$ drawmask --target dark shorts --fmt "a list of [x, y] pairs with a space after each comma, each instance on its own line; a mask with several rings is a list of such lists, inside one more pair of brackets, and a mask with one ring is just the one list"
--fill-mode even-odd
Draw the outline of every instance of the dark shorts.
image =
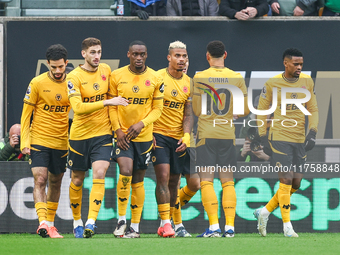
[[235, 150], [234, 140], [230, 139], [215, 139], [205, 138], [197, 141], [196, 148], [196, 165], [202, 167], [215, 166], [217, 165], [221, 167], [232, 167], [237, 165], [236, 148]]
[[274, 166], [285, 166], [290, 167], [295, 165], [296, 167], [303, 166], [306, 160], [306, 154], [305, 150], [304, 143], [296, 143], [280, 141], [270, 141], [273, 153], [272, 152], [271, 161], [271, 165]]
[[123, 150], [118, 147], [116, 141], [113, 156], [113, 160], [117, 162], [117, 159], [121, 157], [127, 157], [132, 159], [133, 161], [133, 170], [142, 170], [147, 169], [148, 165], [151, 160], [152, 142], [153, 141], [143, 142], [136, 142], [130, 141], [128, 150]]
[[[188, 156], [187, 149], [183, 152], [175, 152], [178, 147], [178, 140], [171, 137], [165, 136], [160, 134], [154, 133], [154, 136], [156, 140], [156, 148], [152, 152], [152, 161], [154, 166], [160, 164], [170, 164], [170, 172], [173, 174], [182, 174], [185, 169], [184, 164], [185, 166], [186, 157]], [[190, 168], [189, 171], [190, 174]]]
[[110, 162], [113, 148], [112, 139], [112, 135], [106, 135], [100, 136], [84, 140], [69, 140], [69, 154], [67, 162], [67, 167], [72, 170], [86, 171], [92, 167], [93, 162], [101, 160]]
[[191, 174], [195, 173], [196, 154], [196, 148], [192, 147], [188, 147], [190, 148], [187, 148], [187, 154], [185, 156], [185, 162], [183, 168], [182, 175]]
[[31, 168], [38, 167], [47, 167], [49, 172], [53, 174], [57, 175], [66, 171], [66, 166], [68, 151], [66, 150], [59, 150], [53, 149], [38, 145], [31, 145], [31, 154], [29, 163], [31, 167]]

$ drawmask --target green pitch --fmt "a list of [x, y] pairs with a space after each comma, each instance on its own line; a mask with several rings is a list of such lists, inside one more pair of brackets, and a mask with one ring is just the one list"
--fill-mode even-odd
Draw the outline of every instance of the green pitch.
[[37, 235], [29, 234], [0, 234], [0, 255], [8, 254], [43, 255], [85, 254], [102, 255], [116, 254], [133, 255], [145, 254], [149, 255], [154, 254], [160, 255], [167, 254], [175, 255], [184, 254], [204, 254], [208, 255], [223, 254], [246, 254], [252, 255], [259, 254], [263, 255], [268, 254], [276, 254], [295, 255], [306, 254], [310, 255], [317, 254], [340, 254], [340, 233], [299, 233], [300, 238], [286, 238], [281, 234], [268, 234], [266, 238], [261, 237], [257, 234], [236, 234], [234, 238], [159, 238], [157, 235], [147, 234], [142, 235], [140, 239], [118, 239], [108, 234], [100, 234], [96, 235], [91, 239], [76, 239], [70, 234], [65, 234], [63, 239], [44, 239]]

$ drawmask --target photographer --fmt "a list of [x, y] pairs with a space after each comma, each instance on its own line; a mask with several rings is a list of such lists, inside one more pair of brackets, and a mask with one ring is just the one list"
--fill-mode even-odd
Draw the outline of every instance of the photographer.
[[26, 160], [26, 158], [20, 151], [20, 131], [21, 127], [20, 124], [15, 124], [10, 128], [9, 132], [4, 139], [4, 140], [5, 141], [0, 143], [0, 161], [11, 161]]
[[259, 136], [256, 128], [252, 127], [251, 126], [248, 130], [243, 147], [240, 151], [238, 155], [238, 161], [250, 162], [259, 161], [269, 161], [270, 157], [270, 156], [266, 154], [263, 150], [263, 146], [262, 146], [260, 137]]

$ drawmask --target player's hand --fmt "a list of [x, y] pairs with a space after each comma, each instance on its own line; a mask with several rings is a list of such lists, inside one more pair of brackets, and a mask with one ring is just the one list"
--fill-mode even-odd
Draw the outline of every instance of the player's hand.
[[240, 11], [235, 14], [235, 18], [239, 20], [248, 20], [249, 18], [249, 14], [245, 12], [243, 11], [245, 10], [242, 10]]
[[156, 146], [157, 146], [155, 137], [153, 135], [153, 150], [155, 150]]
[[270, 159], [270, 156], [266, 155], [268, 154], [265, 154], [263, 150], [260, 150], [256, 151], [251, 151], [257, 158], [267, 161]]
[[120, 96], [116, 97], [110, 99], [104, 100], [104, 106], [114, 106], [118, 105], [127, 106], [129, 102], [128, 100]]
[[19, 138], [17, 134], [13, 134], [13, 135], [9, 137], [9, 142], [12, 148], [16, 147], [15, 146], [19, 144]]
[[314, 130], [310, 130], [307, 136], [306, 135], [305, 144], [305, 150], [306, 152], [310, 150], [312, 150], [315, 145], [316, 139], [316, 132]]
[[293, 12], [293, 15], [296, 16], [302, 16], [304, 14], [304, 10], [303, 10], [298, 6], [296, 6]]
[[188, 146], [189, 148], [190, 142], [190, 135], [189, 133], [185, 133], [183, 137], [179, 140], [177, 144], [180, 145], [175, 151], [176, 152], [181, 152], [185, 151]]
[[280, 11], [280, 9], [279, 11], [280, 7], [280, 6], [278, 2], [273, 2], [275, 3], [272, 3], [271, 7], [273, 12], [277, 13], [278, 15]]
[[127, 135], [126, 135], [128, 140], [132, 140], [136, 138], [140, 133], [141, 131], [144, 127], [144, 123], [141, 121], [129, 127], [129, 129], [127, 131]]
[[149, 18], [149, 14], [145, 11], [141, 10], [137, 10], [136, 13], [139, 18], [143, 20], [147, 20]]
[[243, 147], [241, 152], [241, 156], [244, 157], [246, 156], [249, 151], [251, 151], [250, 146], [251, 142], [249, 140], [245, 140], [245, 144], [244, 142]]
[[259, 137], [261, 138], [261, 145], [263, 146], [263, 150], [266, 155], [270, 156], [272, 155], [272, 151], [269, 143], [268, 138], [267, 136], [263, 136]]
[[127, 141], [125, 133], [120, 129], [119, 129], [115, 132], [117, 136], [117, 145], [119, 148], [124, 150], [128, 150], [129, 146], [128, 142]]
[[26, 148], [22, 148], [24, 149], [20, 152], [23, 154], [27, 154], [30, 155], [30, 148], [24, 147]]
[[252, 7], [248, 7], [245, 9], [249, 16], [249, 18], [255, 18], [257, 14], [258, 13], [256, 8]]

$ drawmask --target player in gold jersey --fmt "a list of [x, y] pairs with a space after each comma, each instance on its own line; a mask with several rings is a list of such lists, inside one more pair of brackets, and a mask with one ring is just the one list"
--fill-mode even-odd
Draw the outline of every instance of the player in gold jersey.
[[[270, 129], [268, 138], [266, 135], [266, 127], [260, 125], [260, 121], [266, 121], [266, 115], [257, 115], [260, 137], [268, 155], [272, 150], [271, 162], [272, 166], [280, 167], [290, 169], [294, 165], [299, 169], [303, 166], [306, 159], [306, 152], [312, 149], [315, 144], [319, 116], [313, 81], [310, 76], [301, 73], [303, 65], [303, 55], [299, 50], [292, 48], [286, 50], [283, 55], [283, 63], [285, 67], [285, 72], [268, 80], [263, 88], [260, 98], [258, 110], [269, 110], [275, 88], [278, 92], [277, 107], [274, 112], [274, 121]], [[294, 230], [290, 221], [290, 196], [299, 189], [303, 174], [284, 171], [279, 172], [280, 185], [278, 190], [265, 207], [255, 210], [254, 214], [258, 221], [258, 229], [261, 236], [266, 236], [266, 228], [269, 215], [278, 205], [280, 207], [283, 223], [284, 236], [289, 237], [298, 237]], [[307, 110], [311, 115], [308, 115], [309, 133], [305, 137], [305, 113], [300, 110], [295, 103], [286, 104], [286, 114], [282, 114], [281, 103], [282, 100], [280, 91], [287, 89], [286, 94], [283, 94], [287, 99], [300, 100], [306, 97], [306, 92], [311, 94], [309, 101], [300, 106], [306, 106]]]
[[[59, 200], [62, 178], [66, 170], [66, 166], [68, 139], [68, 115], [70, 108], [69, 102], [67, 97], [65, 69], [68, 63], [67, 56], [67, 51], [60, 43], [49, 47], [46, 53], [47, 63], [50, 70], [32, 79], [29, 85], [24, 98], [24, 104], [21, 119], [21, 146], [22, 154], [31, 154], [30, 164], [34, 179], [34, 185], [33, 194], [35, 206], [39, 221], [39, 225], [37, 232], [41, 237], [63, 238], [54, 226], [54, 221]], [[34, 111], [32, 124], [30, 124], [31, 116]], [[48, 190], [46, 195], [46, 187], [48, 181]]]
[[[224, 44], [220, 41], [213, 41], [208, 44], [206, 56], [210, 66], [207, 70], [197, 73], [194, 78], [193, 108], [195, 115], [199, 116], [198, 122], [196, 150], [197, 156], [195, 169], [199, 172], [201, 184], [202, 201], [204, 208], [208, 215], [210, 226], [205, 232], [197, 237], [220, 237], [221, 232], [218, 219], [218, 201], [213, 187], [214, 171], [219, 172], [219, 176], [223, 190], [223, 194], [222, 203], [226, 220], [224, 237], [234, 237], [234, 223], [236, 208], [236, 195], [234, 185], [233, 174], [230, 169], [236, 167], [235, 134], [235, 128], [232, 124], [235, 110], [233, 106], [234, 101], [239, 102], [244, 109], [243, 115], [247, 115], [249, 112], [247, 105], [247, 91], [243, 77], [239, 74], [229, 69], [224, 66], [224, 61], [227, 55]], [[238, 95], [235, 90], [239, 91]]]
[[[187, 58], [187, 54], [186, 45], [178, 40], [169, 44], [169, 52], [167, 58], [169, 62], [168, 68], [161, 69], [157, 72], [163, 79], [165, 89], [164, 94], [164, 98], [163, 111], [161, 116], [154, 124], [154, 144], [155, 148], [152, 154], [152, 159], [156, 175], [157, 184], [156, 187], [156, 198], [158, 205], [158, 209], [161, 220], [161, 225], [157, 231], [159, 236], [166, 237], [176, 236], [185, 237], [190, 235], [185, 229], [181, 221], [180, 201], [176, 202], [177, 196], [177, 187], [181, 174], [185, 174], [191, 182], [190, 184], [196, 188], [192, 191], [186, 186], [184, 187], [187, 193], [194, 195], [199, 188], [199, 178], [190, 180], [190, 173], [189, 166], [185, 167], [185, 163], [190, 164], [186, 159], [188, 156], [187, 148], [190, 144], [190, 135], [192, 127], [192, 109], [190, 91], [190, 78], [182, 72], [186, 66]], [[175, 225], [176, 234], [171, 226], [170, 221], [172, 215]]]
[[[121, 96], [129, 100], [129, 105], [125, 107], [118, 106], [113, 108], [110, 112], [114, 117], [112, 123], [116, 138], [114, 159], [118, 162], [120, 174], [117, 186], [118, 210], [119, 217], [117, 226], [114, 232], [115, 237], [136, 238], [140, 237], [139, 232], [139, 225], [144, 203], [145, 194], [144, 185], [144, 176], [151, 157], [153, 134], [153, 122], [157, 120], [161, 114], [163, 106], [163, 98], [164, 86], [161, 78], [157, 75], [155, 71], [145, 65], [147, 54], [147, 47], [142, 41], [134, 41], [129, 46], [129, 50], [127, 55], [130, 60], [130, 64], [112, 72], [111, 76], [112, 96]], [[131, 225], [126, 231], [126, 211], [130, 193], [130, 188], [132, 188], [131, 203], [131, 210], [132, 214]]]
[[[111, 70], [109, 66], [105, 64], [100, 64], [100, 60], [102, 52], [101, 41], [95, 38], [87, 38], [82, 43], [82, 55], [85, 60], [84, 64], [79, 66], [68, 74], [67, 81], [68, 95], [74, 114], [73, 122], [70, 130], [69, 153], [67, 167], [72, 170], [70, 189], [70, 203], [74, 220], [74, 234], [76, 238], [91, 238], [94, 234], [95, 222], [97, 218], [105, 192], [105, 178], [106, 172], [110, 164], [112, 148], [112, 131], [109, 114], [109, 110], [106, 106], [120, 105], [126, 106], [128, 101], [120, 97], [113, 97], [110, 93], [111, 90], [109, 81]], [[82, 187], [86, 171], [92, 167], [93, 171], [93, 183], [89, 200], [89, 209], [88, 218], [84, 229], [81, 217]]]

